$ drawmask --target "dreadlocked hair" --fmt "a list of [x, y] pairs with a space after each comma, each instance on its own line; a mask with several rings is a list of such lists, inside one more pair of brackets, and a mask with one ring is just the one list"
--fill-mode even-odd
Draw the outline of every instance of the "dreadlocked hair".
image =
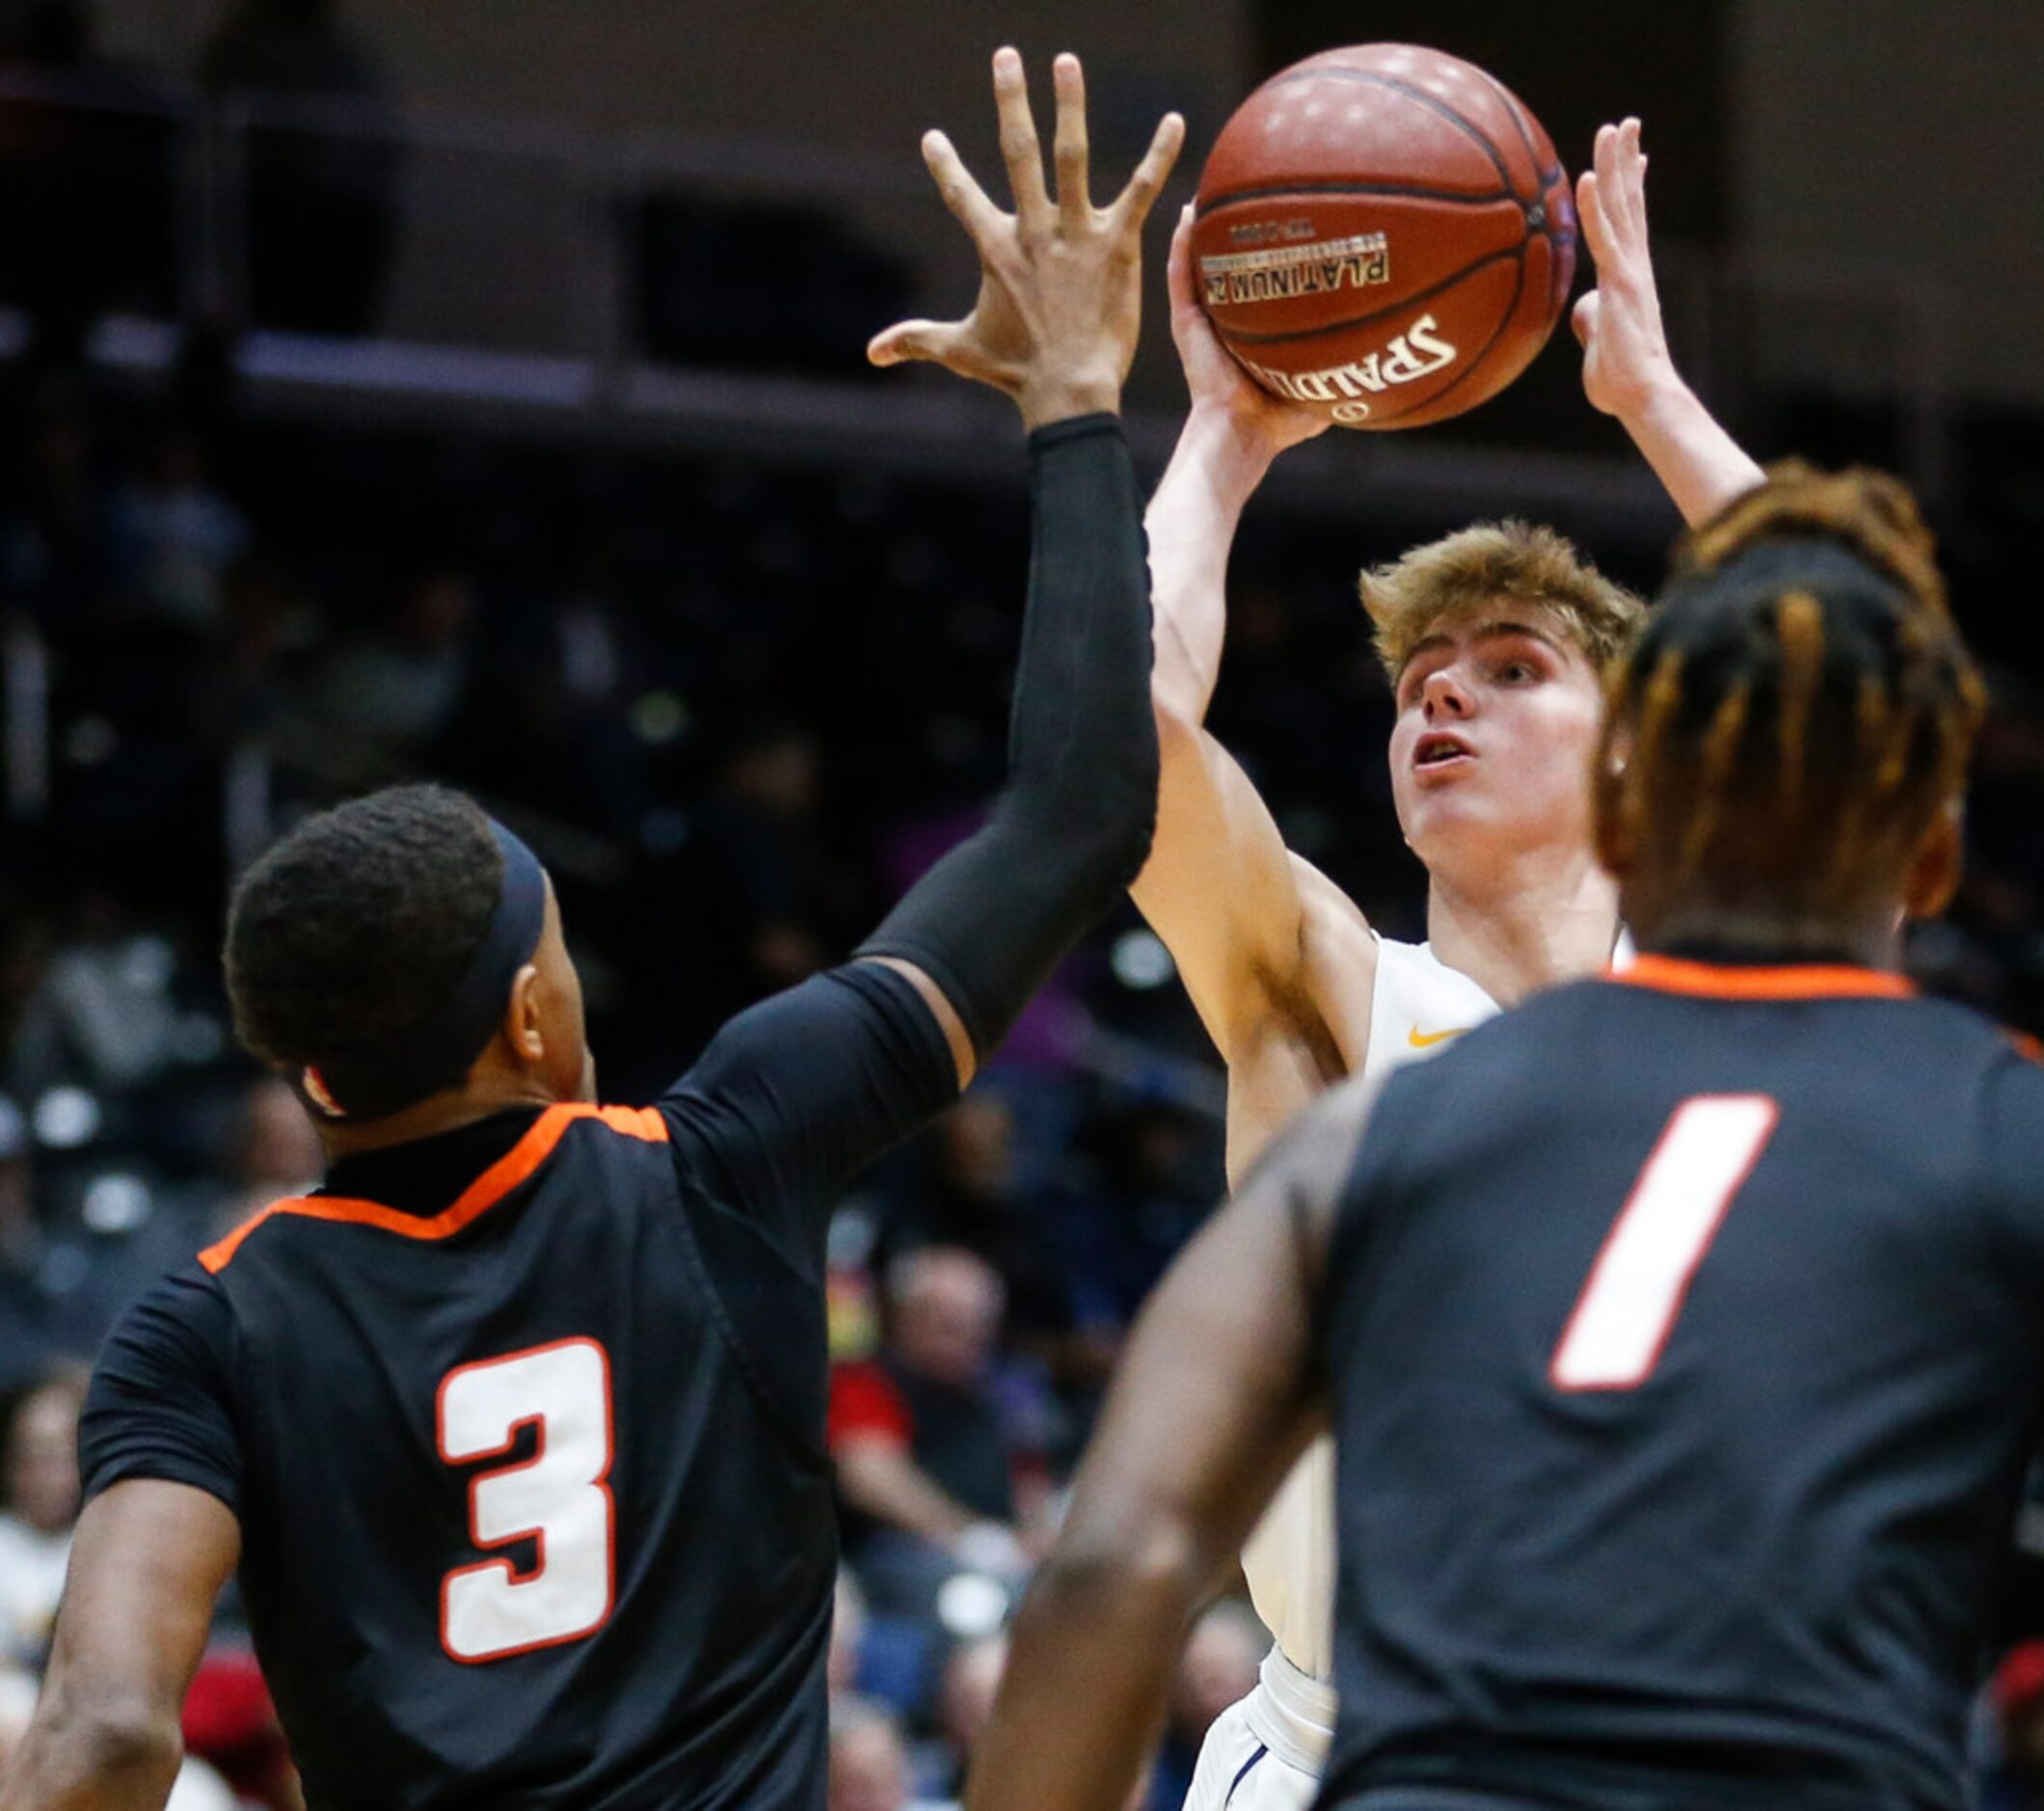
[[1762, 906], [1815, 920], [1833, 919], [1898, 881], [1936, 814], [1962, 791], [1968, 755], [1986, 710], [1986, 688], [1951, 619], [1930, 535], [1910, 494], [1896, 478], [1860, 469], [1831, 474], [1789, 461], [1771, 469], [1767, 480], [1678, 543], [1670, 582], [1631, 654], [1610, 673], [1604, 732], [1595, 770], [1600, 838], [1607, 861], [1653, 879], [1669, 899], [1697, 890], [1716, 904]]

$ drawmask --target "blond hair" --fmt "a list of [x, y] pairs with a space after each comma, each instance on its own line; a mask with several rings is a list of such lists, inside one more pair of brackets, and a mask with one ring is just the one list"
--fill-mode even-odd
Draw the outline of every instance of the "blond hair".
[[1508, 520], [1475, 525], [1408, 552], [1397, 560], [1362, 571], [1358, 584], [1362, 603], [1373, 622], [1378, 655], [1394, 685], [1417, 643], [1443, 615], [1507, 600], [1543, 607], [1553, 613], [1595, 669], [1601, 672], [1629, 649], [1647, 609], [1640, 598], [1603, 577], [1566, 538], [1550, 528]]

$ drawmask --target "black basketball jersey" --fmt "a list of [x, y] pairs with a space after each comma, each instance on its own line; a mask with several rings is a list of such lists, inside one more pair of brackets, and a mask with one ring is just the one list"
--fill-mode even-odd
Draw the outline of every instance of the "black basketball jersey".
[[1959, 1807], [1963, 1723], [2044, 1393], [2044, 1071], [1971, 1013], [1916, 998], [1897, 978], [1850, 969], [1749, 969], [1648, 958], [1627, 977], [1562, 987], [1468, 1035], [1452, 1054], [1390, 1082], [1376, 1104], [1334, 1222], [1323, 1336], [1338, 1448], [1337, 1732], [1323, 1804], [1359, 1807], [1569, 1805], [1598, 1808]]
[[168, 1281], [116, 1334], [100, 1365], [82, 1436], [90, 1490], [140, 1475], [195, 1483], [226, 1499], [243, 1527], [242, 1591], [259, 1654], [315, 1811], [535, 1807], [820, 1807], [824, 1796], [824, 1662], [837, 1553], [824, 1434], [827, 1352], [821, 1281], [824, 1216], [834, 1180], [955, 1095], [943, 1035], [901, 977], [870, 965], [821, 978], [739, 1019], [656, 1109], [534, 1108], [335, 1168], [323, 1194], [277, 1205]]

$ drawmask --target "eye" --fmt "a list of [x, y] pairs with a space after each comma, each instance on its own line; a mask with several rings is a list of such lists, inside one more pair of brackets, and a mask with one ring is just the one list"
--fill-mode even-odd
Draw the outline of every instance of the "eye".
[[1505, 661], [1498, 668], [1498, 677], [1502, 683], [1517, 685], [1532, 682], [1541, 677], [1541, 670], [1533, 661], [1521, 659]]

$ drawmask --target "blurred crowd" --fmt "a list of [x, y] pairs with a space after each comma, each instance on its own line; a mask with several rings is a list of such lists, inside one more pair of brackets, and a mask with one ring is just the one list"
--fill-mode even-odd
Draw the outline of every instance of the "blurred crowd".
[[[657, 1093], [733, 1009], [843, 956], [906, 880], [967, 827], [1001, 775], [1005, 703], [1028, 556], [1022, 495], [848, 471], [588, 452], [260, 420], [202, 357], [168, 391], [138, 397], [50, 369], [21, 371], [8, 395], [0, 532], [6, 813], [0, 838], [0, 1389], [13, 1394], [0, 1567], [1, 1731], [31, 1698], [77, 1491], [68, 1444], [80, 1373], [113, 1314], [157, 1273], [319, 1171], [318, 1148], [291, 1094], [236, 1054], [216, 970], [220, 914], [233, 870], [295, 815], [368, 783], [434, 773], [471, 787], [530, 835], [557, 874], [609, 1096]], [[841, 1203], [830, 1234], [831, 1446], [841, 1476], [847, 1555], [834, 1670], [834, 1804], [848, 1811], [950, 1800], [1001, 1666], [1003, 1617], [1055, 1527], [1059, 1498], [1138, 1304], [1220, 1190], [1218, 1074], [1160, 946], [1124, 911], [1072, 960], [968, 1100]], [[1244, 551], [1217, 720], [1278, 807], [1289, 835], [1396, 932], [1419, 929], [1422, 876], [1397, 842], [1381, 755], [1388, 706], [1347, 585], [1370, 531], [1306, 521]], [[2026, 710], [2004, 713], [1988, 739], [1975, 836], [1988, 858], [1958, 922], [1918, 945], [1931, 980], [2035, 1023], [2036, 899], [2044, 878], [2044, 727]], [[288, 1803], [270, 1714], [229, 1611], [194, 1708], [194, 1752], [246, 1796]], [[1175, 1807], [1206, 1720], [1250, 1686], [1264, 1637], [1241, 1602], [1209, 1613], [1187, 1649], [1147, 1803]], [[2044, 1692], [2007, 1673], [1994, 1699], [2016, 1724]], [[2027, 1806], [2026, 1737], [2010, 1743], [2005, 1803]]]
[[[0, 187], [11, 240], [71, 250], [29, 264], [30, 352], [0, 368], [0, 1764], [33, 1699], [78, 1500], [73, 1436], [84, 1370], [112, 1317], [149, 1281], [269, 1201], [315, 1181], [320, 1152], [291, 1094], [237, 1054], [217, 970], [221, 912], [235, 872], [301, 813], [381, 782], [436, 775], [471, 789], [538, 849], [556, 878], [608, 1098], [650, 1098], [734, 1010], [844, 957], [907, 881], [970, 826], [998, 781], [1029, 543], [1021, 480], [994, 486], [810, 462], [547, 446], [455, 429], [413, 433], [292, 419], [238, 393], [226, 342], [196, 330], [168, 380], [124, 384], [72, 357], [94, 308], [165, 305], [143, 261], [109, 272], [105, 247], [148, 245], [29, 178]], [[1136, 1309], [1220, 1191], [1220, 1075], [1162, 949], [1125, 907], [1067, 965], [964, 1103], [841, 1203], [830, 1235], [831, 1411], [847, 1537], [831, 1670], [832, 1811], [950, 1803], [1002, 1669], [1004, 1616], [1056, 1527], [1061, 1496]], [[1397, 836], [1383, 753], [1390, 708], [1352, 590], [1357, 567], [1455, 525], [1384, 521], [1361, 498], [1353, 518], [1260, 512], [1238, 555], [1216, 724], [1276, 807], [1287, 836], [1395, 935], [1422, 934], [1424, 878]], [[1948, 534], [1958, 609], [1994, 667], [1998, 708], [1981, 747], [1969, 833], [1973, 870], [1956, 913], [1912, 946], [1922, 978], [2033, 1032], [2044, 1031], [2044, 628], [2001, 601], [2025, 596], [2015, 550], [2044, 523], [2044, 469], [2034, 440], [1972, 443]], [[189, 1712], [179, 1807], [294, 1802], [288, 1762], [230, 1604]], [[316, 278], [322, 256], [373, 271], [392, 166], [293, 168], [281, 137], [251, 202], [325, 183], [330, 230], [251, 274], [265, 318], [347, 333], [372, 302]], [[375, 101], [378, 80], [321, 0], [254, 0], [230, 11], [205, 77]], [[1168, 1737], [1137, 1803], [1175, 1811], [1207, 1721], [1251, 1686], [1266, 1637], [1233, 1598], [1201, 1618], [1180, 1662]], [[2016, 1646], [1981, 1704], [1982, 1800], [1996, 1811], [2044, 1811], [2044, 1646]], [[0, 14], [0, 64], [73, 70], [92, 62], [79, 7], [52, 0]], [[0, 168], [78, 156], [0, 106]], [[1657, 531], [1597, 553], [1622, 577], [1653, 584]], [[94, 156], [150, 156], [110, 137]]]
[[[237, 1053], [216, 968], [220, 917], [234, 870], [296, 815], [370, 783], [433, 773], [471, 787], [531, 838], [556, 875], [608, 1096], [643, 1100], [676, 1076], [732, 1010], [843, 957], [908, 879], [968, 827], [999, 780], [1028, 547], [1021, 494], [714, 460], [595, 458], [458, 440], [305, 428], [257, 420], [202, 358], [169, 391], [136, 397], [49, 367], [18, 370], [7, 392], [0, 557], [0, 1392], [19, 1394], [18, 1440], [66, 1480], [18, 1511], [23, 1539], [0, 1547], [16, 1714], [47, 1633], [77, 1486], [67, 1454], [77, 1378], [115, 1313], [150, 1281], [263, 1204], [316, 1181], [320, 1152], [294, 1096]], [[1126, 912], [1067, 965], [967, 1101], [845, 1200], [831, 1228], [832, 1432], [847, 1511], [845, 1802], [886, 1805], [951, 1794], [998, 1659], [1001, 1618], [1054, 1525], [1057, 1500], [1138, 1303], [1219, 1192], [1218, 1080], [1162, 951]], [[1212, 1710], [1247, 1685], [1261, 1640], [1236, 1611], [1203, 1646], [1187, 1702]], [[236, 1743], [256, 1712], [229, 1606], [202, 1692]], [[251, 1793], [213, 1733], [193, 1750]]]

